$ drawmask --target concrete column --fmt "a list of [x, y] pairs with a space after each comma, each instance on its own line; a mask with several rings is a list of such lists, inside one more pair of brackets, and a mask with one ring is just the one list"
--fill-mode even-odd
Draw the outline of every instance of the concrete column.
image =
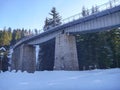
[[79, 70], [78, 61], [77, 52], [76, 45], [76, 41], [74, 36], [69, 36], [65, 34], [61, 34], [56, 37], [55, 48], [55, 57], [54, 70]]
[[12, 59], [11, 66], [11, 70], [17, 70], [15, 71], [21, 70], [22, 65], [22, 61], [20, 57], [21, 53], [21, 47], [16, 47], [18, 48], [14, 49], [14, 52], [12, 54]]
[[23, 60], [22, 63], [22, 70], [25, 71], [32, 73], [36, 70], [36, 57], [35, 46], [29, 45], [24, 45], [23, 47], [22, 60]]
[[14, 70], [15, 70], [15, 63], [16, 59], [15, 54], [15, 49], [13, 53], [12, 52], [12, 56], [11, 67], [11, 71]]

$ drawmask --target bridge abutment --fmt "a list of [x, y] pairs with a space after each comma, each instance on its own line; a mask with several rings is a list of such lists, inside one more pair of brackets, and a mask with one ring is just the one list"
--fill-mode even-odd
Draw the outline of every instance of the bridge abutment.
[[76, 44], [75, 36], [67, 35], [65, 34], [61, 34], [56, 37], [55, 46], [55, 57], [54, 70], [79, 70], [78, 61], [77, 53]]

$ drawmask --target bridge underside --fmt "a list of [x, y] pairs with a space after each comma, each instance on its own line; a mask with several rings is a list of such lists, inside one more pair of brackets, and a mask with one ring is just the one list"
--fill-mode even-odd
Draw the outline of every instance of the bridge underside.
[[41, 71], [46, 70], [53, 70], [54, 64], [55, 50], [55, 39], [51, 39], [53, 40], [50, 40], [46, 42], [39, 45], [40, 48], [38, 58], [39, 56], [38, 61], [38, 69], [36, 69]]

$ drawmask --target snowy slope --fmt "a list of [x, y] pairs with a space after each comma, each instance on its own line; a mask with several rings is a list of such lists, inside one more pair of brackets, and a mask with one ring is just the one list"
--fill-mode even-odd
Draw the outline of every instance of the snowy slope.
[[0, 73], [0, 90], [120, 90], [120, 69], [109, 69], [107, 70], [102, 70], [84, 71], [47, 71], [35, 72], [34, 74], [30, 74], [26, 72], [21, 73], [20, 71], [16, 73], [14, 72], [10, 72]]

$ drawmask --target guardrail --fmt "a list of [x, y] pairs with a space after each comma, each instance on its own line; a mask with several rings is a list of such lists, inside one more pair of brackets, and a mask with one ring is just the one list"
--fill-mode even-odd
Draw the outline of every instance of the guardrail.
[[62, 25], [66, 23], [68, 23], [81, 18], [94, 14], [105, 10], [110, 9], [119, 5], [120, 5], [120, 0], [110, 0], [110, 1], [101, 5], [97, 6], [94, 7], [97, 8], [98, 11], [93, 13], [92, 11], [92, 7], [91, 9], [87, 9], [87, 12], [89, 12], [89, 15], [84, 16], [83, 17], [82, 12], [75, 15], [74, 15], [62, 20]]

